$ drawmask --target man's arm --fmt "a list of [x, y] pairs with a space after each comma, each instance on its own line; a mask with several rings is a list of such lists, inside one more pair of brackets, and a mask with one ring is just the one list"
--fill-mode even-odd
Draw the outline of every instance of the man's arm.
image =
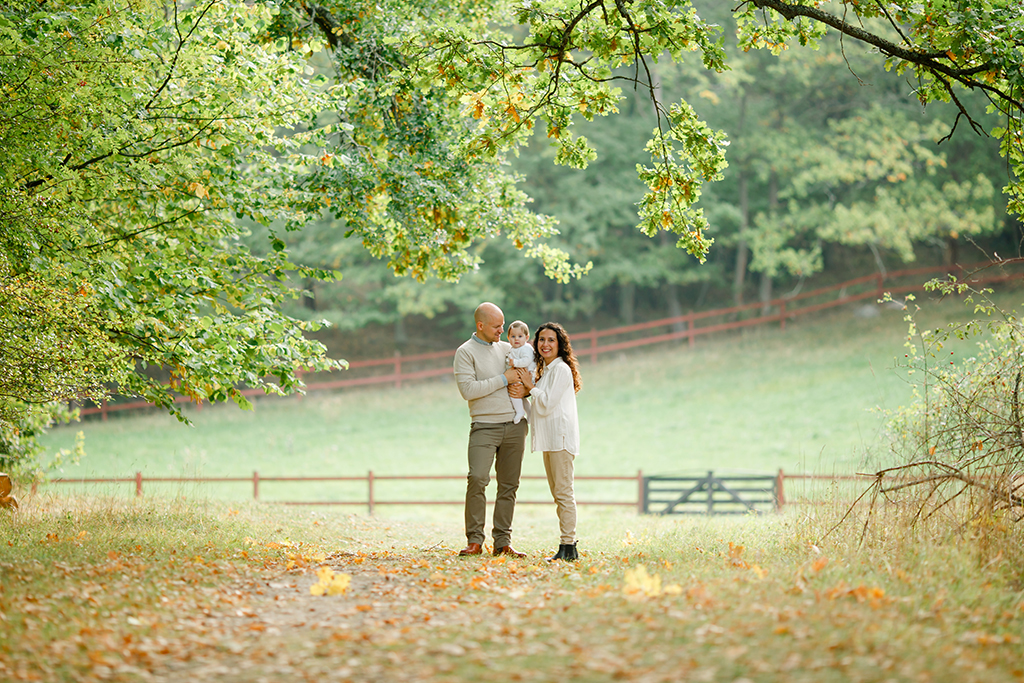
[[460, 393], [465, 400], [472, 400], [486, 396], [508, 385], [509, 381], [516, 381], [517, 377], [514, 368], [490, 378], [477, 379], [475, 364], [470, 353], [460, 348], [455, 354], [454, 365], [454, 374]]

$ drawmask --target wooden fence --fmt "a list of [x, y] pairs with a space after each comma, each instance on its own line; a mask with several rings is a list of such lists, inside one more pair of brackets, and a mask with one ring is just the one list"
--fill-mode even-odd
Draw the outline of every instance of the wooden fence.
[[[589, 505], [630, 507], [642, 514], [727, 514], [774, 511], [781, 512], [785, 506], [819, 503], [821, 498], [810, 497], [786, 500], [786, 481], [819, 482], [831, 485], [844, 481], [870, 482], [870, 477], [855, 475], [787, 474], [781, 469], [774, 475], [736, 475], [716, 476], [710, 471], [706, 477], [645, 476], [642, 471], [626, 476], [575, 476], [577, 482], [613, 482], [632, 483], [633, 498], [612, 500], [577, 500], [577, 505]], [[382, 481], [465, 481], [465, 475], [377, 475], [371, 470], [360, 476], [262, 476], [255, 470], [251, 477], [150, 477], [138, 472], [132, 477], [94, 478], [60, 478], [47, 481], [42, 485], [132, 484], [137, 498], [144, 495], [144, 484], [175, 484], [251, 483], [253, 501], [292, 506], [365, 506], [371, 516], [379, 506], [463, 505], [465, 499], [441, 500], [392, 499], [380, 498], [378, 488]], [[361, 482], [365, 484], [365, 497], [342, 500], [266, 500], [261, 498], [261, 487], [274, 482]], [[518, 505], [552, 505], [551, 500], [517, 500]], [[547, 480], [543, 475], [523, 475], [522, 480]], [[660, 500], [659, 493], [671, 492], [670, 500]], [[657, 505], [668, 502], [665, 508], [657, 509]], [[754, 489], [748, 485], [755, 481]], [[725, 491], [725, 500], [720, 494]]]
[[[692, 347], [698, 337], [737, 330], [754, 326], [776, 323], [784, 330], [788, 319], [860, 301], [880, 299], [886, 292], [896, 296], [923, 290], [922, 278], [948, 273], [959, 278], [998, 267], [1000, 272], [967, 277], [973, 287], [1024, 279], [1024, 259], [1014, 259], [996, 263], [984, 263], [963, 267], [926, 267], [871, 274], [836, 284], [763, 302], [699, 312], [602, 330], [592, 329], [588, 332], [572, 331], [576, 355], [596, 363], [601, 355], [644, 346], [685, 340]], [[392, 357], [351, 361], [345, 374], [366, 373], [362, 376], [324, 380], [312, 377], [306, 384], [306, 391], [332, 390], [370, 385], [387, 384], [399, 387], [410, 381], [450, 375], [454, 349], [444, 351], [404, 356], [397, 350]], [[109, 412], [149, 408], [154, 405], [141, 401], [87, 405], [80, 409], [81, 415], [100, 414], [104, 420]], [[265, 396], [261, 389], [244, 389], [241, 393], [247, 396]], [[189, 402], [187, 397], [177, 397], [176, 402]], [[1011, 267], [1018, 272], [1008, 272]]]

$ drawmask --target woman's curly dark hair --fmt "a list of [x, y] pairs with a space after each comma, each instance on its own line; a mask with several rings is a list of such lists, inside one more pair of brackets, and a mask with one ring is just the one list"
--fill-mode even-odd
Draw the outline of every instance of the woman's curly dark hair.
[[540, 379], [544, 371], [545, 363], [538, 349], [539, 334], [546, 329], [551, 330], [555, 333], [558, 344], [558, 356], [569, 366], [573, 378], [574, 390], [577, 394], [582, 386], [577, 358], [573, 350], [569, 336], [565, 329], [557, 322], [546, 322], [538, 327], [535, 333], [533, 346], [535, 353], [535, 362], [537, 367], [535, 381]]

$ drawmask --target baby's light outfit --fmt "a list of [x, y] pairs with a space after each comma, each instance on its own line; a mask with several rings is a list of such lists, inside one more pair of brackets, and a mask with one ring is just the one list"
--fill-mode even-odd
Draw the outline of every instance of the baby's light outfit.
[[[507, 359], [510, 367], [527, 369], [531, 374], [535, 373], [536, 367], [534, 349], [531, 344], [527, 342], [523, 346], [511, 348], [507, 355]], [[523, 399], [519, 398], [511, 398], [512, 403], [515, 410], [514, 424], [518, 424], [526, 414]]]

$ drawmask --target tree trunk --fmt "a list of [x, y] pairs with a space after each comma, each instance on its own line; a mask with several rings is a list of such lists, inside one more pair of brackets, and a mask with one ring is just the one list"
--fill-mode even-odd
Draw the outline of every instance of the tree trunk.
[[945, 259], [947, 266], [956, 266], [959, 260], [959, 247], [958, 240], [951, 236], [946, 239]]
[[759, 298], [762, 305], [761, 310], [761, 315], [766, 317], [770, 312], [770, 302], [772, 298], [773, 289], [773, 285], [771, 276], [763, 272], [760, 277], [759, 292]]
[[304, 283], [304, 287], [310, 294], [310, 296], [302, 296], [301, 301], [304, 308], [314, 311], [317, 311], [316, 294], [316, 281], [311, 279], [306, 279]]
[[408, 342], [408, 335], [404, 325], [404, 316], [399, 315], [394, 324], [394, 341], [397, 349], [403, 349]]
[[[749, 255], [746, 240], [741, 236], [737, 245], [733, 286], [734, 294], [734, 305], [738, 306], [743, 305], [745, 281]], [[740, 235], [744, 234], [749, 225], [749, 202], [747, 178], [742, 166], [738, 172], [739, 204], [741, 216], [740, 223]]]
[[[665, 286], [669, 317], [676, 318], [681, 317], [684, 313], [678, 296], [677, 285], [670, 283]], [[686, 322], [677, 322], [672, 325], [673, 332], [680, 332], [686, 329]]]
[[[734, 305], [739, 306], [743, 304], [746, 275], [749, 254], [747, 244], [743, 236], [749, 227], [749, 193], [745, 159], [740, 159], [738, 166], [738, 200], [740, 212], [739, 240], [737, 246], [733, 287], [734, 293]], [[740, 103], [740, 110], [737, 137], [742, 137], [744, 131], [747, 96], [747, 92], [745, 88]]]
[[[678, 294], [678, 286], [674, 283], [666, 282], [664, 287], [668, 310], [669, 317], [675, 318], [683, 315], [683, 309]], [[674, 249], [669, 233], [663, 230], [659, 234], [659, 240], [663, 248], [670, 249]], [[671, 329], [675, 332], [679, 332], [686, 329], [685, 323], [674, 323]]]
[[630, 325], [634, 323], [635, 301], [635, 284], [632, 282], [623, 282], [619, 284], [620, 308], [620, 317], [624, 325]]
[[[771, 275], [767, 272], [762, 272], [760, 281], [759, 292], [759, 299], [762, 305], [761, 312], [762, 316], [770, 314], [770, 308], [769, 303], [772, 297], [772, 280]], [[769, 177], [768, 196], [768, 206], [769, 214], [774, 217], [777, 213], [778, 201], [778, 177], [775, 171], [772, 170]]]

